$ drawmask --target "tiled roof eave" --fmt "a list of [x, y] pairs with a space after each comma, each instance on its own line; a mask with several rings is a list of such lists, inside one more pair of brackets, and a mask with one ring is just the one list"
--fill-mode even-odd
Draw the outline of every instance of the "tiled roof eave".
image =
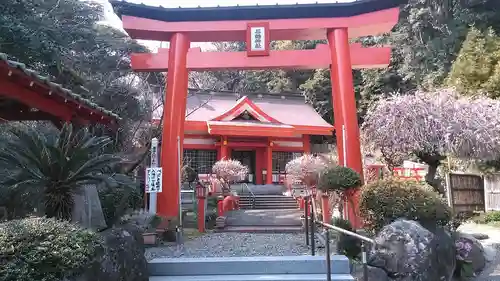
[[18, 70], [25, 74], [36, 82], [41, 83], [48, 87], [51, 91], [67, 99], [75, 101], [81, 104], [101, 113], [106, 116], [110, 117], [117, 120], [121, 120], [121, 118], [116, 114], [96, 104], [89, 100], [84, 98], [59, 84], [50, 81], [49, 77], [40, 75], [39, 73], [31, 69], [27, 68], [25, 64], [15, 61], [9, 60], [7, 54], [3, 53], [0, 53], [0, 62], [6, 63], [9, 68]]
[[159, 6], [152, 6], [141, 3], [134, 3], [121, 0], [111, 0], [110, 2], [116, 13], [120, 16], [126, 15], [173, 22], [192, 21], [214, 21], [237, 20], [262, 20], [281, 19], [322, 18], [348, 17], [397, 7], [402, 4], [406, 4], [408, 0], [360, 0], [349, 2], [317, 3], [270, 5], [247, 5], [204, 7], [180, 7], [176, 8]]

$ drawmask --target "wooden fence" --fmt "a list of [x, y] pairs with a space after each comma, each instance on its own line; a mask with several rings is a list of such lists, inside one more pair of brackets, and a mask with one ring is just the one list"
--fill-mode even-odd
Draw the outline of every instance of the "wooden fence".
[[451, 206], [456, 212], [485, 211], [485, 203], [484, 180], [481, 176], [473, 174], [468, 174], [450, 173], [448, 176], [448, 200]]
[[485, 176], [484, 182], [485, 192], [485, 207], [486, 211], [496, 210], [500, 210], [500, 174], [492, 174], [494, 175], [489, 175]]

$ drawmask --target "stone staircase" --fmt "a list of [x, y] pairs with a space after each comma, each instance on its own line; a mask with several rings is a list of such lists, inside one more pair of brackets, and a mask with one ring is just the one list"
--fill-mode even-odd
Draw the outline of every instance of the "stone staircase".
[[[322, 281], [326, 280], [326, 264], [324, 256], [290, 256], [262, 257], [239, 257], [217, 258], [165, 258], [155, 259], [149, 262], [150, 281], [260, 281], [264, 280], [283, 281]], [[331, 280], [336, 281], [352, 281], [354, 280], [350, 273], [349, 260], [344, 256], [337, 256], [335, 255], [331, 257]]]
[[240, 194], [240, 209], [255, 209], [259, 210], [264, 209], [297, 209], [298, 207], [297, 201], [291, 196], [279, 195], [257, 195], [256, 194], [254, 198], [251, 194]]

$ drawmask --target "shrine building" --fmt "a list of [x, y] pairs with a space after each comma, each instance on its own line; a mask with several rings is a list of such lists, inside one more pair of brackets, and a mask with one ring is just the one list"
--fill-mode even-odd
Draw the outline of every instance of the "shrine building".
[[282, 182], [285, 174], [285, 165], [293, 158], [310, 152], [310, 135], [332, 135], [334, 127], [323, 119], [314, 109], [311, 105], [305, 103], [303, 97], [298, 94], [243, 94], [224, 92], [199, 92], [195, 94], [191, 93], [187, 99], [183, 158], [185, 163], [196, 170], [202, 179], [210, 174], [212, 165], [220, 159], [237, 159], [249, 168], [249, 175], [245, 181], [256, 184], [269, 184]]

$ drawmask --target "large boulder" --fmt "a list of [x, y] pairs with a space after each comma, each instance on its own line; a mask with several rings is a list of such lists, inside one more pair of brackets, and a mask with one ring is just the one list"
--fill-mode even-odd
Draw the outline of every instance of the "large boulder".
[[93, 265], [86, 270], [84, 274], [74, 281], [148, 281], [149, 277], [146, 259], [144, 255], [145, 250], [143, 243], [142, 233], [138, 227], [127, 225], [110, 229], [100, 233], [103, 241], [103, 246], [99, 251], [98, 255]]
[[452, 279], [456, 264], [455, 243], [451, 235], [443, 229], [438, 227], [431, 232], [415, 221], [400, 219], [382, 228], [382, 229], [375, 238], [376, 246], [372, 249], [368, 263], [371, 266], [379, 268], [387, 272], [388, 276], [396, 281], [448, 281]]
[[471, 263], [474, 272], [480, 272], [485, 268], [486, 264], [486, 257], [484, 248], [482, 244], [472, 235], [464, 233], [458, 232], [456, 238], [457, 241], [461, 241], [471, 245], [471, 250], [467, 258]]

